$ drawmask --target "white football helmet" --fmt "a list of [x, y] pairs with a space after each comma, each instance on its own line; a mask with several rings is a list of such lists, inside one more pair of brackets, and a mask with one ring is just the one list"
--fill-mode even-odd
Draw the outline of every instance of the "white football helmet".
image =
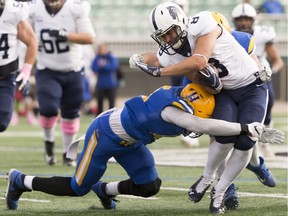
[[188, 11], [189, 13], [189, 4], [188, 0], [170, 0], [173, 2], [179, 5], [187, 15]]
[[240, 3], [232, 10], [232, 14], [231, 14], [235, 28], [238, 31], [243, 31], [252, 34], [253, 30], [253, 26], [257, 13], [254, 7], [247, 3]]
[[255, 19], [255, 18], [257, 14], [257, 13], [254, 7], [251, 5], [247, 3], [241, 3], [234, 7], [234, 8], [231, 15], [233, 19], [235, 19], [241, 17], [249, 17]]
[[[151, 12], [149, 17], [149, 21], [151, 32], [152, 32], [151, 37], [158, 43], [161, 50], [166, 53], [170, 55], [175, 54], [175, 50], [180, 49], [184, 43], [187, 39], [188, 19], [186, 15], [179, 5], [172, 2], [164, 2], [155, 7]], [[167, 43], [163, 40], [163, 36], [171, 30], [174, 30], [177, 36], [172, 42]]]

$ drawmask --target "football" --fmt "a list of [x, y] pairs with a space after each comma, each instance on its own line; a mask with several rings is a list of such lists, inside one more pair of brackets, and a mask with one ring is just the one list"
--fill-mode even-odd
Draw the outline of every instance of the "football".
[[203, 70], [195, 72], [193, 72], [187, 76], [193, 82], [197, 83], [202, 86], [205, 90], [211, 94], [216, 94], [220, 92], [223, 86], [223, 85], [219, 77], [218, 76], [217, 70], [215, 70], [213, 66], [207, 65]]

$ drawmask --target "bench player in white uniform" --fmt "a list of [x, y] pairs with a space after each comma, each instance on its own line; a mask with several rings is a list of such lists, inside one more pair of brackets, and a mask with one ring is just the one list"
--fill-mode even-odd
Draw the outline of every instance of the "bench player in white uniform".
[[[257, 14], [254, 7], [247, 3], [241, 3], [236, 6], [232, 11], [232, 16], [233, 22], [237, 31], [243, 31], [249, 33], [253, 35], [255, 39], [255, 44], [257, 48], [255, 53], [259, 59], [261, 65], [270, 66], [269, 62], [267, 60], [267, 56], [271, 62], [271, 66], [273, 74], [275, 74], [280, 71], [283, 66], [283, 62], [277, 51], [277, 50], [274, 44], [274, 40], [276, 36], [275, 29], [271, 26], [265, 26], [255, 25], [254, 27], [254, 22]], [[269, 127], [272, 123], [272, 109], [274, 102], [275, 96], [273, 84], [272, 79], [267, 83], [269, 91], [269, 97], [266, 116], [265, 117], [264, 124]], [[264, 156], [269, 157], [275, 156], [272, 150], [268, 144], [260, 143], [261, 148]]]
[[[162, 3], [154, 8], [150, 15], [150, 24], [152, 32], [151, 36], [159, 45], [159, 49], [158, 53], [148, 53], [141, 55], [135, 54], [129, 59], [131, 68], [140, 69], [153, 76], [159, 76], [185, 75], [189, 78], [192, 78], [192, 74], [207, 67], [207, 63], [212, 64], [219, 70], [219, 76], [223, 84], [223, 88], [220, 93], [215, 95], [216, 105], [213, 118], [236, 122], [246, 123], [255, 121], [262, 122], [266, 111], [267, 97], [267, 85], [260, 78], [260, 73], [259, 68], [255, 61], [251, 58], [231, 34], [215, 21], [211, 13], [206, 10], [188, 19], [183, 11], [178, 5], [171, 3]], [[214, 180], [216, 170], [225, 158], [231, 149], [232, 153], [222, 174], [218, 183], [212, 190], [211, 195], [210, 212], [215, 214], [224, 212], [223, 199], [225, 191], [247, 165], [250, 159], [255, 142], [249, 140], [242, 136], [223, 137], [215, 136], [215, 139], [210, 146], [208, 156], [208, 160], [202, 177], [190, 188], [189, 195], [190, 199], [198, 203], [202, 198], [207, 190]], [[212, 86], [219, 92], [219, 86]]]
[[[29, 82], [28, 82], [31, 72], [32, 66], [35, 62], [37, 51], [37, 42], [36, 37], [31, 26], [27, 20], [28, 16], [28, 7], [27, 3], [10, 0], [0, 0], [0, 99], [1, 103], [0, 110], [0, 133], [6, 130], [11, 119], [14, 104], [15, 86], [15, 76], [17, 83], [18, 89], [24, 93], [22, 94], [27, 94], [29, 90]], [[27, 50], [25, 56], [24, 64], [18, 76], [16, 78], [16, 73], [18, 70], [18, 42], [21, 41], [27, 46]]]
[[92, 44], [94, 41], [94, 32], [93, 27], [89, 18], [90, 6], [87, 1], [77, 0], [71, 0], [67, 1], [61, 0], [35, 0], [30, 3], [30, 13], [29, 18], [36, 33], [39, 43], [39, 53], [37, 59], [37, 68], [35, 76], [37, 85], [37, 97], [39, 102], [40, 122], [44, 132], [45, 150], [45, 156], [46, 162], [50, 165], [55, 164], [56, 160], [54, 153], [55, 137], [54, 133], [58, 115], [58, 108], [61, 112], [61, 125], [63, 136], [63, 163], [68, 166], [75, 165], [72, 160], [66, 159], [67, 146], [74, 140], [79, 128], [80, 121], [79, 116], [80, 107], [83, 99], [83, 92], [84, 64], [81, 44]]

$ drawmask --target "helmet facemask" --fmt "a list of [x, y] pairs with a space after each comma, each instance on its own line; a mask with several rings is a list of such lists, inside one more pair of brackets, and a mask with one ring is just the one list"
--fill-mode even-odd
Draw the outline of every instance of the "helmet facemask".
[[255, 20], [254, 19], [254, 18], [246, 16], [240, 16], [242, 17], [238, 17], [233, 20], [235, 28], [235, 30], [240, 31], [246, 32], [252, 34], [253, 32], [253, 25]]
[[[169, 55], [173, 55], [176, 54], [176, 51], [182, 48], [182, 47], [187, 39], [187, 31], [184, 30], [182, 31], [180, 26], [173, 25], [165, 31], [163, 33], [162, 29], [157, 30], [150, 36], [158, 43], [160, 50]], [[173, 30], [176, 36], [174, 40], [168, 43], [165, 42], [164, 38], [165, 34], [170, 33], [172, 32]]]

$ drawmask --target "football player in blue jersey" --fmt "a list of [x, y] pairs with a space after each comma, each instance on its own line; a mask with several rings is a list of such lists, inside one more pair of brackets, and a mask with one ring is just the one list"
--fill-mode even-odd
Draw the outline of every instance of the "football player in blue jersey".
[[[27, 21], [28, 15], [28, 7], [27, 3], [11, 0], [0, 0], [0, 16], [1, 20], [0, 25], [0, 99], [1, 103], [0, 110], [0, 132], [6, 131], [12, 116], [15, 97], [15, 92], [16, 88], [15, 82], [16, 80], [17, 88], [24, 94], [28, 94], [29, 90], [29, 80], [32, 67], [35, 61], [38, 47], [36, 37], [30, 25]], [[16, 78], [16, 73], [18, 70], [18, 55], [19, 41], [23, 42], [27, 47], [23, 66]]]
[[[84, 146], [78, 160], [76, 169], [73, 177], [57, 177], [45, 178], [26, 175], [15, 169], [11, 169], [8, 175], [8, 184], [6, 192], [6, 201], [8, 209], [17, 209], [19, 199], [22, 193], [33, 190], [60, 196], [82, 196], [93, 190], [99, 198], [104, 208], [109, 209], [117, 208], [114, 197], [119, 194], [128, 194], [137, 196], [148, 197], [157, 194], [161, 185], [161, 181], [156, 170], [153, 156], [146, 145], [163, 136], [177, 136], [181, 134], [187, 134], [191, 131], [213, 135], [246, 135], [254, 140], [261, 140], [269, 142], [283, 142], [284, 138], [283, 132], [273, 129], [267, 129], [260, 123], [243, 124], [226, 122], [221, 120], [207, 119], [212, 115], [215, 105], [214, 96], [205, 91], [197, 84], [192, 83], [184, 87], [163, 86], [148, 96], [138, 96], [126, 101], [124, 108], [108, 110], [95, 118], [86, 132]], [[106, 169], [108, 160], [113, 157], [123, 167], [129, 176], [129, 179], [118, 182], [105, 183], [100, 180]], [[75, 158], [77, 154], [77, 141], [69, 146], [68, 156]]]

